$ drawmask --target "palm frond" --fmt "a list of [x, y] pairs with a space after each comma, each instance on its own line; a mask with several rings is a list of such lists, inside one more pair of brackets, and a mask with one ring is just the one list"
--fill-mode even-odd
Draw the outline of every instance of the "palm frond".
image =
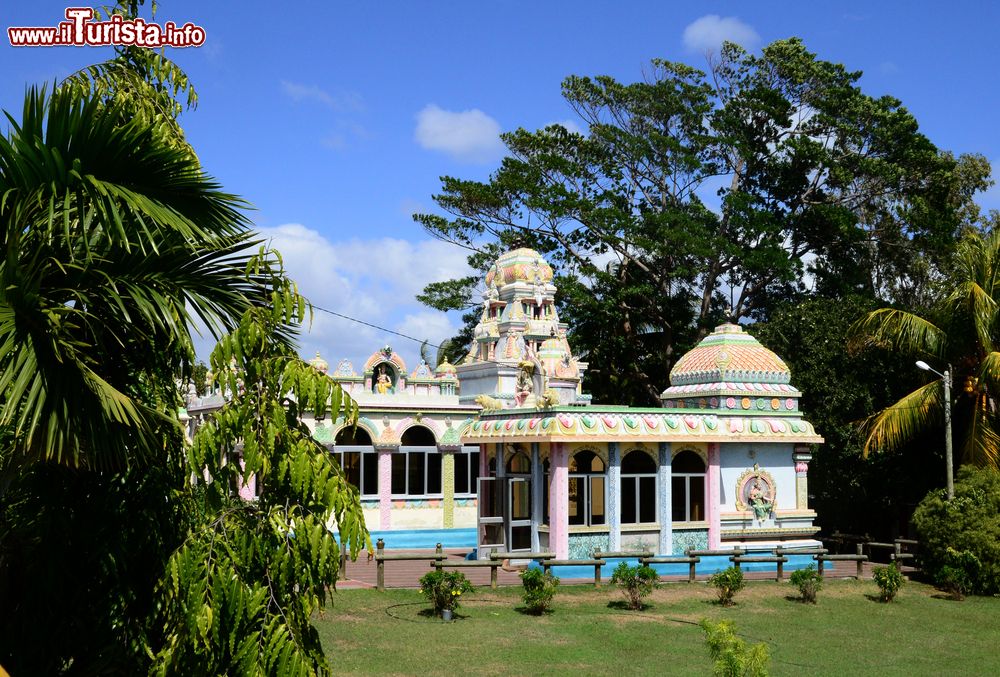
[[916, 438], [920, 433], [937, 424], [942, 420], [943, 382], [937, 380], [920, 387], [902, 398], [892, 405], [865, 420], [862, 424], [862, 430], [867, 434], [863, 450], [864, 457], [873, 452], [897, 449]]
[[947, 334], [932, 322], [913, 313], [891, 308], [885, 308], [870, 312], [852, 326], [849, 332], [852, 347], [861, 347], [865, 345], [876, 345], [890, 348], [896, 351], [927, 356], [942, 357], [947, 347]]
[[983, 467], [1000, 468], [1000, 433], [997, 429], [997, 421], [996, 414], [992, 411], [989, 397], [983, 393], [977, 393], [974, 398], [974, 402], [961, 448], [963, 462]]

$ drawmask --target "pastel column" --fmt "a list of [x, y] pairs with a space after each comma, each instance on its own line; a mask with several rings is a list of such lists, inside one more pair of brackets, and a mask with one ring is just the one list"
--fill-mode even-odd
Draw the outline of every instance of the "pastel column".
[[540, 547], [538, 527], [543, 521], [544, 470], [540, 458], [540, 449], [538, 443], [531, 443], [531, 517], [532, 527], [531, 531], [532, 551], [539, 552]]
[[708, 443], [708, 449], [707, 498], [706, 515], [708, 523], [708, 535], [709, 549], [717, 549], [721, 547], [721, 533], [720, 510], [721, 491], [720, 480], [720, 451], [718, 443]]
[[379, 493], [380, 529], [386, 530], [391, 529], [391, 491], [392, 469], [392, 448], [376, 448], [378, 455]]
[[812, 459], [812, 455], [808, 447], [801, 446], [795, 448], [793, 455], [793, 460], [795, 464], [796, 490], [796, 510], [808, 510], [808, 485], [807, 476], [809, 463]]
[[609, 460], [608, 471], [608, 491], [610, 500], [607, 501], [609, 534], [609, 550], [614, 551], [621, 551], [621, 459], [619, 445], [615, 442], [608, 442], [608, 456]]
[[450, 450], [441, 450], [442, 458], [442, 502], [443, 528], [448, 529], [454, 527], [454, 519], [455, 499], [454, 495], [455, 463], [454, 451]]
[[568, 451], [563, 443], [551, 443], [550, 455], [549, 515], [550, 537], [549, 546], [555, 553], [557, 559], [568, 559]]
[[659, 523], [659, 553], [670, 556], [673, 552], [672, 529], [672, 450], [670, 442], [659, 442], [658, 449], [657, 482], [658, 490], [657, 518]]

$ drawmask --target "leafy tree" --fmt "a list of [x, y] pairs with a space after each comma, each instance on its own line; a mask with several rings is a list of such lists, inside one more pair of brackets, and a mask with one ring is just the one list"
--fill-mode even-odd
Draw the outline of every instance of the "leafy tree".
[[987, 234], [972, 230], [965, 234], [956, 252], [956, 269], [951, 280], [952, 290], [926, 313], [919, 314], [895, 308], [883, 308], [869, 313], [856, 324], [853, 330], [857, 342], [875, 344], [906, 355], [927, 360], [940, 371], [949, 370], [954, 385], [951, 403], [944, 403], [943, 381], [938, 379], [919, 387], [869, 419], [864, 449], [866, 453], [896, 448], [942, 423], [945, 405], [952, 409], [962, 459], [965, 463], [1000, 468], [1000, 421], [997, 417], [996, 399], [1000, 389], [1000, 354], [998, 350], [1000, 319], [1000, 231]]
[[[202, 519], [187, 535], [182, 545], [172, 555], [160, 583], [160, 615], [164, 636], [155, 660], [155, 672], [177, 674], [313, 674], [330, 670], [310, 618], [325, 605], [327, 589], [335, 585], [341, 551], [328, 523], [332, 518], [342, 541], [354, 557], [362, 546], [371, 548], [360, 505], [358, 490], [350, 485], [326, 449], [314, 440], [300, 416], [307, 411], [320, 418], [328, 412], [356, 422], [358, 407], [333, 381], [300, 359], [287, 339], [291, 328], [306, 320], [309, 307], [267, 251], [250, 264], [271, 272], [271, 306], [247, 310], [234, 331], [221, 339], [211, 356], [211, 368], [224, 389], [237, 394], [198, 430], [187, 458], [189, 474], [199, 479]], [[260, 497], [247, 502], [233, 489], [254, 484]]]
[[[885, 296], [925, 270], [913, 270], [913, 252], [946, 251], [967, 214], [965, 192], [988, 186], [988, 164], [980, 158], [957, 159], [939, 151], [918, 131], [916, 121], [896, 98], [867, 96], [856, 86], [861, 74], [816, 58], [796, 38], [772, 43], [756, 56], [728, 43], [706, 73], [686, 65], [656, 59], [643, 82], [623, 84], [608, 76], [566, 78], [562, 95], [589, 128], [581, 135], [557, 125], [533, 132], [521, 129], [502, 135], [510, 154], [487, 183], [444, 177], [436, 203], [449, 217], [426, 214], [414, 217], [434, 236], [476, 250], [469, 263], [481, 270], [499, 249], [518, 243], [536, 247], [560, 266], [578, 348], [595, 368], [591, 385], [596, 398], [654, 402], [673, 361], [719, 320], [764, 317], [777, 301], [802, 294], [808, 259], [818, 286], [834, 294], [849, 290]], [[472, 308], [475, 277], [429, 286], [421, 300], [441, 309]]]
[[0, 662], [27, 673], [48, 674], [73, 666], [94, 666], [94, 670], [136, 672], [149, 639], [143, 620], [152, 608], [152, 591], [167, 558], [195, 516], [187, 504], [182, 432], [177, 424], [175, 375], [188, 373], [194, 356], [188, 322], [193, 314], [216, 332], [233, 326], [244, 311], [268, 300], [259, 293], [261, 276], [245, 272], [251, 238], [240, 200], [221, 191], [186, 151], [167, 145], [150, 127], [129, 119], [120, 107], [60, 89], [51, 96], [30, 89], [20, 122], [9, 115], [10, 133], [0, 141], [0, 219], [4, 252], [0, 265], [0, 473], [0, 590], [5, 600], [0, 642]]
[[[335, 579], [340, 551], [328, 527], [333, 525], [352, 554], [367, 543], [356, 492], [298, 422], [300, 412], [331, 410], [351, 421], [357, 411], [336, 385], [293, 357], [296, 329], [308, 310], [273, 255], [253, 253], [254, 237], [237, 198], [222, 191], [201, 169], [192, 151], [169, 140], [155, 122], [133, 114], [121, 101], [64, 87], [49, 96], [31, 89], [20, 122], [8, 115], [12, 131], [0, 141], [0, 215], [4, 252], [0, 264], [0, 599], [0, 662], [14, 674], [140, 674], [151, 670], [194, 672], [324, 673], [329, 670], [309, 620]], [[196, 317], [217, 336], [231, 330], [213, 356], [213, 365], [236, 397], [189, 449], [178, 424], [176, 376], [189, 377], [194, 359], [190, 327]], [[268, 497], [243, 503], [232, 491], [252, 475], [261, 482]]]

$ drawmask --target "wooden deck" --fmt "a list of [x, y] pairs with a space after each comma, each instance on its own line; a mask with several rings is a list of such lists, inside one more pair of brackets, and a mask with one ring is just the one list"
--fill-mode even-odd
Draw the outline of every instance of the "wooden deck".
[[[429, 561], [385, 561], [385, 587], [390, 588], [418, 588], [420, 577], [432, 570], [430, 560], [435, 555], [433, 550], [402, 551], [392, 550], [396, 554], [406, 553], [425, 554]], [[356, 562], [348, 562], [346, 569], [337, 585], [339, 589], [376, 588], [377, 567], [375, 560], [370, 560], [362, 553]], [[849, 562], [826, 562], [824, 574], [826, 578], [854, 578], [857, 564]], [[476, 568], [465, 568], [461, 570], [474, 586], [490, 586], [490, 571], [489, 567]], [[524, 567], [509, 566], [498, 570], [498, 584], [502, 586], [520, 585], [519, 571]], [[772, 570], [745, 572], [747, 580], [773, 580], [776, 573]], [[469, 550], [445, 550], [448, 559], [461, 560], [468, 554]], [[576, 579], [561, 579], [565, 584], [593, 584], [592, 576]], [[862, 577], [871, 579], [873, 563], [865, 562]], [[662, 581], [687, 581], [687, 576], [663, 576]], [[699, 575], [697, 580], [706, 580], [708, 575]], [[786, 570], [785, 575], [786, 581], [791, 571]], [[607, 585], [607, 576], [601, 582]]]

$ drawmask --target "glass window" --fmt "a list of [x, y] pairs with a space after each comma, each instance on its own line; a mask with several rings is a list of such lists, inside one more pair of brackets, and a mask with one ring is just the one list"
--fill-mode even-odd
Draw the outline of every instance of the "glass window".
[[597, 454], [589, 450], [578, 451], [570, 460], [569, 469], [569, 525], [602, 525], [606, 523], [606, 489], [605, 464]]
[[476, 481], [479, 476], [479, 453], [472, 446], [454, 454], [455, 473], [454, 478], [454, 495], [474, 495], [476, 491]]
[[440, 496], [442, 492], [442, 460], [440, 452], [434, 450], [409, 450], [392, 453], [391, 493], [395, 496], [417, 497], [432, 496]]
[[656, 464], [650, 455], [638, 449], [627, 452], [622, 460], [621, 473], [622, 524], [653, 523], [657, 522], [656, 507], [657, 503], [656, 480]]
[[333, 447], [332, 455], [340, 466], [348, 482], [358, 488], [362, 496], [378, 495], [378, 479], [377, 454], [372, 450]]
[[703, 521], [705, 517], [705, 493], [706, 471], [705, 463], [699, 455], [689, 450], [680, 451], [672, 460], [672, 482], [671, 486], [672, 494], [672, 519], [677, 522], [694, 521]]

